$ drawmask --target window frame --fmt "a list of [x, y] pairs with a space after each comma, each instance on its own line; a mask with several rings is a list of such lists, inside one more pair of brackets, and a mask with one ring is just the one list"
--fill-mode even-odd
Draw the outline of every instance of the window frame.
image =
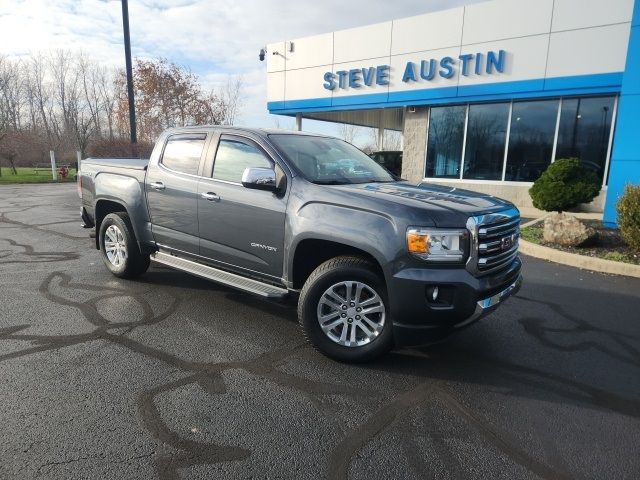
[[[558, 109], [556, 117], [553, 143], [550, 163], [555, 162], [560, 122], [560, 116], [563, 100], [577, 98], [613, 97], [612, 115], [602, 181], [602, 188], [606, 190], [608, 181], [612, 147], [617, 119], [617, 112], [620, 92], [603, 92], [586, 95], [573, 95], [525, 98], [518, 98], [507, 100], [509, 107], [508, 127], [505, 140], [505, 146], [502, 167], [502, 175], [501, 179], [491, 180], [463, 179], [464, 161], [467, 145], [469, 107], [472, 105], [481, 104], [506, 103], [505, 100], [497, 100], [474, 102], [443, 104], [435, 104], [428, 107], [423, 162], [423, 181], [435, 183], [450, 183], [487, 184], [517, 186], [531, 186], [535, 182], [505, 180], [506, 164], [508, 155], [511, 130], [511, 116], [514, 103], [526, 101], [558, 100]], [[462, 149], [460, 163], [460, 176], [456, 178], [426, 177], [426, 167], [429, 144], [429, 125], [431, 118], [431, 109], [435, 107], [450, 106], [460, 106], [465, 105], [465, 120]]]
[[[183, 132], [172, 134], [166, 137], [162, 149], [158, 162], [158, 167], [174, 174], [182, 175], [190, 177], [199, 178], [202, 176], [202, 171], [205, 161], [211, 137], [210, 133], [205, 131], [196, 131], [192, 132]], [[198, 165], [198, 169], [196, 174], [187, 173], [176, 170], [168, 166], [163, 163], [165, 151], [169, 142], [176, 139], [176, 137], [182, 137], [185, 139], [196, 136], [204, 136], [204, 142]]]
[[240, 135], [221, 132], [217, 134], [217, 137], [215, 141], [215, 148], [212, 148], [212, 152], [210, 158], [210, 166], [207, 166], [207, 171], [203, 173], [204, 178], [214, 181], [231, 185], [242, 186], [242, 182], [236, 182], [214, 178], [213, 176], [215, 169], [217, 155], [220, 144], [223, 140], [232, 140], [256, 148], [265, 158], [271, 165], [271, 168], [275, 170], [277, 163], [267, 151], [257, 142], [250, 138]]

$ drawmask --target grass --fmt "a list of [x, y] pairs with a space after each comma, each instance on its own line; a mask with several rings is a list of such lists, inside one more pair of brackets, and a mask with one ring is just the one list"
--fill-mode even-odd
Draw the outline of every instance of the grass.
[[17, 175], [13, 173], [11, 169], [6, 167], [3, 167], [1, 172], [0, 185], [11, 184], [36, 183], [51, 183], [72, 182], [74, 181], [75, 169], [70, 169], [67, 177], [63, 179], [58, 175], [58, 181], [56, 182], [52, 179], [51, 170], [40, 170], [36, 173], [32, 167], [21, 167], [17, 168]]
[[628, 263], [637, 263], [632, 257], [627, 254], [619, 252], [612, 251], [606, 253], [601, 257], [608, 260], [609, 260]]
[[542, 221], [531, 226], [521, 228], [520, 234], [522, 239], [530, 242], [559, 250], [582, 255], [631, 264], [640, 265], [640, 253], [635, 252], [626, 245], [619, 236], [619, 231], [610, 229], [604, 229], [599, 222], [593, 221], [585, 221], [599, 232], [595, 243], [584, 247], [568, 247], [552, 244], [543, 240], [543, 226]]
[[543, 229], [541, 224], [537, 224], [527, 227], [521, 228], [520, 235], [522, 239], [533, 243], [540, 244], [542, 241], [543, 233]]

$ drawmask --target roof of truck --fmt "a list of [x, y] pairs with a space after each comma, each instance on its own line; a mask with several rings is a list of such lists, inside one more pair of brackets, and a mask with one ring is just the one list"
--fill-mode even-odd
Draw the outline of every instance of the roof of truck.
[[310, 136], [326, 137], [327, 136], [310, 132], [288, 130], [282, 129], [276, 129], [256, 128], [221, 125], [196, 125], [198, 126], [174, 127], [167, 130], [171, 131], [179, 131], [200, 130], [204, 128], [227, 131], [235, 131], [255, 134], [261, 136], [266, 136], [274, 134], [305, 135]]

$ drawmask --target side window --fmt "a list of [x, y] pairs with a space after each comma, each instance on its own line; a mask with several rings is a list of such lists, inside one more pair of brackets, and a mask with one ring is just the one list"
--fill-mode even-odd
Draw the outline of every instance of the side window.
[[265, 156], [260, 149], [255, 146], [249, 144], [238, 140], [222, 137], [220, 141], [216, 154], [213, 171], [213, 178], [231, 182], [240, 183], [245, 169], [248, 167], [255, 167], [272, 168], [272, 164]]
[[169, 137], [162, 156], [161, 163], [169, 169], [179, 172], [193, 175], [197, 175], [201, 156], [205, 144], [206, 134], [195, 134], [193, 135], [178, 135]]

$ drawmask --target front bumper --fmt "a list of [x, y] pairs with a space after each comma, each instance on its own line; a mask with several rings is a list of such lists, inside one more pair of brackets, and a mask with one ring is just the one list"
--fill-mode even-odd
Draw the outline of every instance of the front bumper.
[[[462, 270], [436, 271], [426, 271], [420, 274], [424, 278], [416, 277], [415, 271], [409, 276], [402, 274], [395, 276], [389, 293], [391, 304], [395, 343], [402, 346], [422, 345], [439, 341], [456, 331], [469, 325], [497, 309], [506, 299], [518, 292], [522, 284], [521, 265], [520, 259], [516, 259], [509, 268], [499, 273], [483, 277], [475, 277]], [[426, 292], [428, 287], [435, 285], [453, 290], [451, 304], [446, 306], [433, 305], [428, 302]]]
[[455, 330], [471, 324], [497, 309], [499, 305], [511, 296], [516, 294], [520, 289], [523, 281], [523, 277], [520, 273], [516, 280], [505, 289], [487, 298], [477, 301], [473, 315], [466, 320], [460, 323], [454, 325]]

